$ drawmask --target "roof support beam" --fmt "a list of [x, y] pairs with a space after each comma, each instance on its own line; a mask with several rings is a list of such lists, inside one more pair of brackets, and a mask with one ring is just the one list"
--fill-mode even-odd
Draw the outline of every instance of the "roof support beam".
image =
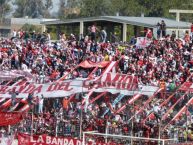
[[193, 13], [193, 10], [179, 10], [175, 9], [171, 9], [170, 8], [169, 13], [176, 13], [176, 21], [180, 22], [178, 21], [180, 21], [180, 13], [190, 13], [188, 14]]
[[123, 34], [122, 32], [123, 36], [123, 42], [126, 42], [127, 40], [127, 24], [125, 23], [123, 23]]
[[80, 35], [84, 33], [84, 25], [83, 21], [80, 21]]

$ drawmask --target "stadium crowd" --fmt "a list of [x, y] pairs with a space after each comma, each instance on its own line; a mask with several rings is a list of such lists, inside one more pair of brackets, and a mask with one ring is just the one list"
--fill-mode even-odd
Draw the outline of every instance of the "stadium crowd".
[[[79, 137], [81, 130], [96, 130], [102, 133], [108, 132], [108, 133], [140, 136], [156, 138], [171, 138], [180, 137], [184, 140], [192, 140], [191, 118], [187, 118], [183, 115], [181, 121], [169, 126], [176, 128], [175, 125], [183, 126], [188, 124], [189, 128], [184, 127], [178, 130], [178, 133], [169, 129], [159, 134], [161, 123], [161, 116], [181, 97], [178, 93], [164, 106], [160, 106], [173, 92], [191, 76], [193, 61], [193, 45], [192, 47], [193, 40], [188, 31], [184, 34], [184, 38], [177, 39], [174, 31], [171, 36], [165, 34], [165, 25], [163, 21], [158, 34], [158, 39], [153, 38], [151, 30], [147, 31], [146, 38], [151, 41], [151, 44], [144, 48], [138, 47], [135, 43], [119, 42], [112, 43], [107, 40], [107, 34], [104, 29], [101, 32], [101, 40], [98, 41], [96, 34], [97, 29], [95, 25], [90, 27], [90, 35], [77, 39], [72, 33], [69, 37], [62, 33], [60, 35], [60, 39], [56, 42], [51, 42], [51, 37], [49, 33], [40, 34], [35, 32], [29, 33], [21, 30], [13, 32], [13, 37], [10, 39], [0, 39], [0, 70], [11, 70], [16, 69], [30, 72], [34, 76], [36, 83], [46, 83], [55, 81], [68, 74], [67, 79], [80, 78], [78, 77], [87, 78], [93, 69], [74, 68], [84, 60], [89, 60], [93, 62], [110, 61], [120, 61], [115, 72], [137, 76], [141, 85], [158, 86], [164, 90], [164, 95], [158, 93], [156, 97], [139, 114], [135, 115], [140, 108], [149, 97], [145, 96], [132, 105], [127, 105], [126, 109], [116, 115], [111, 109], [104, 115], [110, 104], [117, 96], [109, 93], [97, 101], [88, 106], [87, 112], [83, 112], [81, 103], [83, 94], [78, 94], [70, 101], [66, 98], [47, 99], [43, 96], [40, 98], [34, 96], [32, 105], [33, 107], [23, 121], [16, 127], [19, 131], [37, 134], [47, 134], [61, 136], [70, 136]], [[187, 100], [182, 100], [177, 107], [173, 109], [174, 114], [169, 117], [169, 122], [178, 110], [184, 105]], [[126, 96], [112, 109], [117, 110], [126, 102], [130, 96]], [[154, 111], [154, 120], [150, 117], [145, 119]], [[102, 70], [99, 68], [95, 76], [99, 76]], [[97, 96], [97, 93], [92, 96]], [[167, 122], [162, 121], [167, 124]]]

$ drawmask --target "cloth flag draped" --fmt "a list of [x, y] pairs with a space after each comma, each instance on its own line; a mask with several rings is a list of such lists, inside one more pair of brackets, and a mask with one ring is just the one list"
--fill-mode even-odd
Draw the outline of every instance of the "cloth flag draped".
[[108, 61], [104, 61], [97, 63], [87, 60], [86, 60], [79, 64], [80, 67], [87, 68], [91, 68], [96, 67], [103, 68], [107, 66], [110, 62]]
[[[125, 95], [121, 94], [113, 101], [112, 106], [113, 107], [115, 107], [116, 104], [122, 100]], [[107, 109], [102, 116], [103, 117], [108, 113], [110, 109], [108, 107]]]
[[[113, 94], [115, 94], [119, 93], [125, 95], [143, 94], [149, 96], [153, 94], [158, 90], [158, 87], [154, 86], [142, 86], [138, 85], [138, 79], [136, 76], [132, 76], [123, 74], [115, 73], [108, 73], [103, 75], [100, 77], [92, 79], [79, 79], [67, 80], [63, 81], [44, 84], [40, 84], [30, 83], [26, 84], [9, 86], [7, 85], [0, 85], [0, 93], [1, 97], [10, 98], [11, 96], [10, 92], [18, 92], [17, 98], [27, 98], [27, 97], [29, 93], [33, 93], [37, 95], [43, 95], [48, 98], [60, 97], [69, 96], [76, 93], [84, 93], [89, 92], [92, 90], [94, 92], [109, 92]], [[93, 83], [93, 87], [91, 86]]]
[[151, 42], [148, 38], [144, 37], [137, 37], [137, 40], [135, 45], [139, 48], [144, 48], [150, 45], [151, 43]]

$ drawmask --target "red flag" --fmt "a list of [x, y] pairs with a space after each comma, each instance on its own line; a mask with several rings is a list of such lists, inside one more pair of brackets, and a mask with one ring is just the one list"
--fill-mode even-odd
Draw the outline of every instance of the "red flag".
[[0, 122], [0, 126], [3, 126], [14, 125], [18, 123], [22, 120], [22, 113], [17, 112], [19, 113], [13, 112], [15, 113], [11, 112], [0, 112], [0, 119], [1, 117]]

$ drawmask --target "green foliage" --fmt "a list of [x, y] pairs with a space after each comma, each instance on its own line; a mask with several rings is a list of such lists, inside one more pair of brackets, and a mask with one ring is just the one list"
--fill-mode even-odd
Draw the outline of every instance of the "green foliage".
[[0, 0], [0, 18], [3, 18], [10, 12], [11, 8], [9, 4], [7, 3], [11, 0]]
[[[175, 15], [169, 13], [169, 9], [193, 9], [193, 0], [182, 0], [184, 1], [176, 0], [80, 0], [81, 2], [81, 6], [80, 4], [81, 11], [80, 16], [85, 17], [109, 15], [116, 15], [116, 13], [118, 13], [123, 16], [140, 16], [143, 12], [146, 16], [157, 17], [170, 17], [174, 19]], [[182, 20], [190, 20], [192, 15], [191, 16], [183, 15], [181, 17]]]
[[31, 32], [35, 31], [36, 32], [41, 32], [41, 27], [39, 26], [28, 24], [27, 23], [23, 25], [21, 29], [25, 31]]
[[14, 16], [17, 17], [23, 17], [28, 16], [32, 18], [43, 17], [48, 17], [50, 16], [49, 9], [52, 8], [53, 5], [52, 0], [15, 0], [15, 2], [13, 4], [17, 6], [16, 11], [15, 9]]
[[68, 18], [68, 19], [72, 18], [76, 18], [79, 17], [80, 5], [80, 4], [79, 0], [60, 0], [60, 4], [58, 14], [59, 18], [63, 19], [64, 18]]
[[113, 15], [115, 14], [114, 9], [115, 8], [110, 6], [112, 6], [112, 2], [109, 0], [82, 0], [81, 7], [80, 5], [81, 9], [81, 14], [79, 14], [83, 17], [87, 17], [100, 16], [109, 15]]

